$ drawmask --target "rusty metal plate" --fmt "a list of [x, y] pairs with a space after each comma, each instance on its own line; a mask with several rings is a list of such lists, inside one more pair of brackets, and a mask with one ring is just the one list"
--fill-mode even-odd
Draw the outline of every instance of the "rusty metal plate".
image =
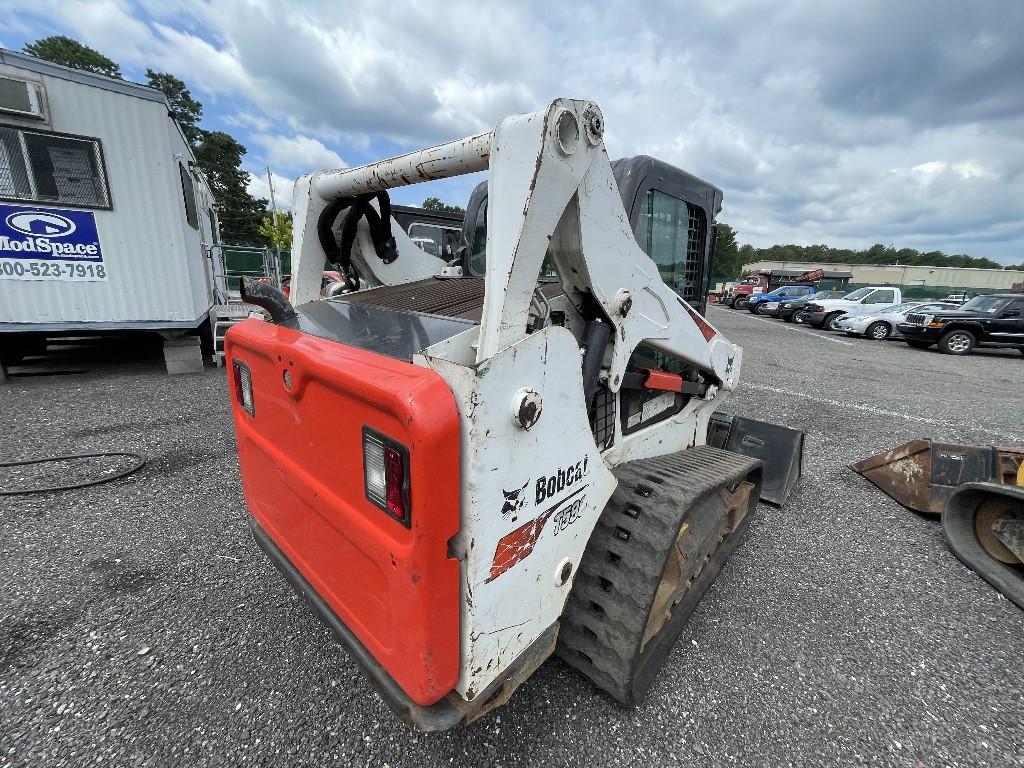
[[996, 449], [992, 447], [934, 442], [928, 439], [918, 439], [850, 465], [853, 469], [903, 505], [925, 514], [941, 514], [949, 497], [955, 488], [969, 482], [1000, 481], [1002, 473], [1000, 466], [1003, 456], [1013, 454], [1017, 449]]
[[901, 504], [919, 512], [940, 514], [942, 510], [930, 508], [932, 467], [931, 462], [932, 442], [927, 439], [918, 439], [851, 465], [851, 469], [867, 479]]

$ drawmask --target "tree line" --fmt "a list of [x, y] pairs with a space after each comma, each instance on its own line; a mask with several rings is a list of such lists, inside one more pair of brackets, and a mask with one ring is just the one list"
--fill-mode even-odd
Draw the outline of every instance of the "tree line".
[[744, 265], [759, 261], [786, 261], [831, 264], [839, 263], [982, 268], [993, 269], [1015, 269], [1024, 270], [1024, 264], [1007, 266], [986, 258], [974, 257], [962, 254], [948, 255], [940, 251], [923, 252], [912, 248], [897, 248], [877, 243], [865, 249], [837, 248], [822, 244], [806, 246], [787, 244], [758, 248], [748, 244], [738, 245], [737, 232], [728, 223], [720, 222], [716, 226], [715, 254], [711, 274], [717, 277], [740, 277]]
[[[232, 244], [262, 246], [271, 244], [270, 232], [265, 225], [267, 200], [253, 197], [247, 189], [252, 176], [240, 167], [247, 148], [226, 132], [205, 130], [199, 126], [203, 113], [203, 105], [193, 97], [185, 83], [173, 74], [146, 69], [147, 85], [164, 92], [174, 117], [191, 147], [197, 163], [208, 183], [216, 201], [215, 206], [224, 241]], [[62, 35], [43, 38], [24, 46], [23, 52], [62, 65], [123, 80], [119, 65], [98, 51], [71, 38]]]

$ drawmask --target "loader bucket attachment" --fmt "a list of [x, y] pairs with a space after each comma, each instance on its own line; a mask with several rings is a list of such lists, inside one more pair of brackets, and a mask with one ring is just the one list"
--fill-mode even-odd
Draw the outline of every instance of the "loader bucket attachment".
[[1024, 458], [1024, 451], [1017, 449], [935, 442], [929, 439], [918, 439], [852, 464], [851, 469], [867, 479], [901, 504], [923, 514], [942, 514], [951, 495], [958, 487], [967, 483], [988, 481], [1012, 483]]
[[763, 465], [763, 480], [759, 500], [778, 506], [783, 505], [801, 477], [804, 433], [800, 430], [716, 411], [712, 416], [708, 430], [707, 443], [711, 446], [761, 460]]
[[952, 492], [942, 516], [942, 523], [947, 543], [958, 558], [1020, 608], [1024, 608], [1024, 487], [987, 482], [967, 483]]

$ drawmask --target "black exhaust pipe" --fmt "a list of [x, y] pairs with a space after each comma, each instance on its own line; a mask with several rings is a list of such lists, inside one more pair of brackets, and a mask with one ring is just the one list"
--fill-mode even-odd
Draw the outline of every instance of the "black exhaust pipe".
[[243, 277], [240, 282], [240, 291], [243, 302], [252, 304], [260, 307], [268, 312], [273, 323], [289, 327], [297, 327], [297, 314], [288, 300], [280, 290], [267, 282]]

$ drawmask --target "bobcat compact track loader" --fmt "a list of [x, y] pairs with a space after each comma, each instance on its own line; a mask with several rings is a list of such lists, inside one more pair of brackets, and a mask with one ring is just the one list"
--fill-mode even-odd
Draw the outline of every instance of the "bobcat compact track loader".
[[[603, 117], [595, 103], [561, 98], [538, 112], [502, 119], [493, 131], [360, 168], [314, 173], [295, 182], [291, 304], [270, 285], [246, 284], [246, 299], [267, 308], [273, 322], [244, 321], [227, 334], [238, 448], [245, 494], [255, 540], [345, 645], [393, 711], [424, 731], [450, 729], [502, 704], [554, 652], [621, 702], [631, 704], [643, 697], [693, 609], [744, 532], [761, 489], [761, 461], [706, 445], [712, 414], [738, 382], [742, 352], [669, 287], [638, 242], [603, 145]], [[390, 221], [387, 188], [488, 169], [484, 263], [477, 277], [421, 251]], [[696, 238], [697, 276], [706, 275], [712, 221], [722, 194], [707, 184], [693, 186], [700, 203], [675, 213], [652, 204], [645, 212], [648, 237], [668, 247]], [[318, 293], [326, 256], [346, 276], [349, 291], [321, 300]], [[538, 280], [547, 257], [558, 281]], [[718, 428], [724, 445], [736, 425]], [[756, 436], [741, 442], [766, 447]]]

